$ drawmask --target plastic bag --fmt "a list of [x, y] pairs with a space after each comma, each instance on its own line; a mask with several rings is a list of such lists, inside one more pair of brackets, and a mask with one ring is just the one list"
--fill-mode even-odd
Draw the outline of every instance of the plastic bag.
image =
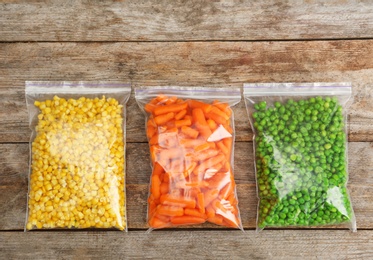
[[152, 172], [148, 205], [148, 222], [150, 229], [157, 228], [173, 227], [183, 225], [201, 224], [207, 221], [218, 225], [242, 229], [233, 174], [234, 122], [232, 111], [230, 107], [238, 103], [241, 98], [240, 89], [170, 87], [136, 88], [135, 94], [137, 102], [146, 114], [146, 126], [151, 156]]
[[352, 231], [356, 231], [356, 221], [346, 186], [348, 178], [347, 168], [346, 110], [350, 103], [351, 91], [351, 85], [347, 83], [280, 83], [244, 84], [244, 97], [252, 128], [254, 132], [254, 143], [257, 190], [259, 201], [257, 223], [257, 231], [265, 227], [306, 226], [315, 226], [344, 224], [349, 227]]
[[130, 85], [121, 83], [87, 82], [28, 82], [26, 84], [26, 98], [29, 115], [29, 122], [32, 133], [30, 144], [31, 155], [30, 162], [29, 184], [27, 217], [25, 230], [40, 229], [69, 228], [114, 228], [127, 231], [126, 216], [125, 189], [125, 129], [126, 111], [125, 106], [131, 91]]

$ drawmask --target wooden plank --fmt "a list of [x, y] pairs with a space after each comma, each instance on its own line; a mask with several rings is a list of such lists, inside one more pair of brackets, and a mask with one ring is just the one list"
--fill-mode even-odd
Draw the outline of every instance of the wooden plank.
[[14, 232], [0, 232], [1, 241], [0, 248], [4, 259], [32, 259], [36, 257], [44, 259], [115, 259], [119, 258], [134, 259], [265, 259], [269, 258], [284, 259], [338, 258], [369, 259], [373, 258], [373, 250], [372, 246], [373, 236], [373, 231], [361, 231], [354, 233], [343, 230], [326, 231], [320, 230], [310, 230], [264, 231], [257, 235], [254, 230], [244, 233], [240, 231], [158, 231], [147, 234], [142, 231], [133, 231], [126, 234], [119, 232], [35, 232], [28, 233]]
[[[245, 82], [315, 82], [348, 81], [353, 82], [353, 92], [354, 102], [349, 111], [349, 141], [373, 141], [373, 89], [370, 85], [373, 81], [373, 40], [355, 41], [268, 42], [160, 43], [26, 43], [0, 44], [0, 142], [28, 142], [30, 134], [24, 96], [24, 80], [129, 80], [136, 87], [140, 85], [202, 85], [241, 86]], [[128, 105], [128, 142], [144, 142], [144, 119], [132, 95]], [[235, 108], [236, 120], [237, 140], [244, 141], [251, 140], [252, 136], [243, 101]]]
[[[28, 146], [25, 144], [1, 144], [0, 147], [0, 192], [0, 213], [2, 217], [0, 220], [0, 230], [18, 230], [23, 228], [25, 215], [27, 190], [27, 174]], [[373, 144], [367, 142], [349, 143], [349, 170], [350, 174], [349, 187], [355, 212], [357, 219], [358, 228], [368, 228], [373, 229], [373, 176], [371, 172], [373, 169], [373, 162], [371, 159], [373, 156]], [[127, 151], [127, 185], [128, 219], [130, 228], [146, 228], [146, 208], [150, 170], [147, 144], [142, 143], [138, 144], [128, 144]], [[237, 186], [239, 202], [243, 224], [245, 228], [254, 228], [255, 224], [257, 201], [256, 194], [252, 143], [246, 142], [237, 142], [235, 150], [235, 178], [237, 182]], [[199, 227], [211, 227], [218, 228], [211, 225], [204, 225]]]
[[6, 1], [0, 5], [0, 28], [1, 41], [146, 41], [193, 41], [216, 40], [268, 40], [354, 38], [365, 38], [373, 36], [373, 4], [369, 1], [336, 1], [328, 2], [320, 0], [308, 1], [298, 1], [294, 0], [284, 2], [275, 0], [265, 1], [237, 1], [233, 0], [223, 1], [141, 1], [132, 0], [128, 1], [78, 1], [63, 3], [56, 1], [51, 1], [44, 3], [37, 1]]

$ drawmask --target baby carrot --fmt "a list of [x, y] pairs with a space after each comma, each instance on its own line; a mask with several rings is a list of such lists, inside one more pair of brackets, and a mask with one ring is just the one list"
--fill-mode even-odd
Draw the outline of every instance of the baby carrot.
[[149, 144], [152, 145], [158, 144], [158, 134], [157, 133], [153, 135], [149, 140]]
[[210, 148], [210, 144], [209, 143], [206, 143], [199, 145], [194, 148], [195, 151], [200, 151], [205, 150], [209, 148]]
[[193, 216], [206, 219], [206, 215], [195, 209], [191, 209], [187, 208], [184, 210], [184, 214], [186, 215]]
[[161, 215], [170, 216], [182, 216], [184, 215], [184, 211], [183, 208], [174, 206], [169, 206], [161, 205], [157, 208], [156, 212]]
[[218, 108], [217, 107], [213, 107], [211, 110], [211, 113], [215, 114], [222, 117], [226, 120], [229, 120], [229, 116]]
[[207, 190], [204, 194], [204, 202], [205, 206], [207, 206], [214, 200], [218, 197], [219, 191], [216, 189], [209, 189], [211, 190]]
[[171, 225], [170, 224], [169, 222], [165, 222], [156, 217], [154, 217], [149, 220], [149, 226], [153, 228], [163, 228]]
[[187, 113], [187, 110], [182, 110], [175, 115], [175, 120], [179, 120], [183, 118]]
[[164, 114], [172, 113], [176, 113], [182, 110], [185, 110], [188, 106], [189, 105], [185, 102], [183, 103], [178, 103], [170, 105], [160, 106], [156, 107], [153, 111], [154, 115], [158, 116]]
[[208, 219], [214, 217], [215, 215], [215, 211], [212, 206], [207, 206], [206, 209], [206, 215]]
[[203, 223], [205, 222], [205, 218], [202, 218], [193, 216], [189, 216], [183, 215], [185, 216], [175, 217], [171, 218], [171, 223], [173, 224], [182, 225], [199, 224]]
[[163, 173], [164, 173], [164, 169], [163, 168], [159, 163], [155, 163], [153, 169], [153, 175], [159, 175]]
[[160, 193], [163, 194], [167, 194], [169, 190], [169, 184], [164, 182], [160, 185]]
[[205, 212], [205, 203], [204, 194], [202, 193], [198, 193], [197, 196], [197, 204], [200, 212], [204, 214]]
[[147, 129], [147, 137], [149, 138], [153, 137], [153, 136], [156, 132], [155, 126], [154, 128], [153, 126], [148, 124]]
[[145, 105], [144, 108], [146, 112], [151, 113], [153, 112], [156, 106], [157, 105], [149, 103]]
[[215, 156], [219, 153], [219, 151], [212, 149], [208, 149], [197, 153], [196, 155], [195, 153], [194, 159], [197, 161], [203, 161]]
[[224, 145], [223, 141], [220, 141], [216, 143], [218, 147], [225, 155], [229, 155], [230, 152], [228, 148]]
[[232, 112], [231, 108], [230, 108], [229, 104], [226, 103], [222, 103], [216, 100], [213, 102], [213, 106], [219, 107], [218, 108], [229, 116], [231, 116]]
[[223, 217], [219, 215], [215, 215], [211, 217], [206, 220], [209, 221], [211, 223], [217, 224], [218, 225], [222, 225], [223, 221]]
[[202, 136], [203, 136], [206, 138], [208, 138], [211, 134], [212, 133], [208, 125], [207, 124], [204, 113], [203, 113], [202, 109], [198, 108], [196, 108], [192, 110], [193, 121], [197, 129], [198, 129]]
[[186, 126], [182, 126], [181, 128], [181, 132], [186, 135], [190, 137], [196, 139], [199, 134], [200, 133], [196, 130], [192, 128]]
[[160, 115], [155, 117], [154, 120], [157, 125], [162, 125], [166, 123], [172, 119], [174, 118], [175, 114], [172, 112], [169, 113]]
[[195, 168], [194, 172], [197, 176], [200, 173], [204, 173], [206, 170], [207, 169], [222, 162], [224, 159], [225, 161], [225, 157], [223, 154], [219, 154], [216, 156], [206, 160], [201, 163]]
[[199, 139], [182, 139], [179, 141], [182, 146], [186, 148], [194, 148], [194, 147], [199, 145], [205, 142], [205, 140]]
[[152, 176], [151, 189], [152, 194], [156, 200], [158, 198], [160, 197], [160, 186], [161, 182], [158, 175], [154, 175]]
[[234, 183], [230, 182], [224, 186], [220, 191], [219, 196], [222, 199], [226, 199], [232, 194], [234, 194]]
[[212, 105], [208, 104], [195, 100], [190, 100], [189, 102], [189, 106], [193, 109], [197, 108], [202, 109], [203, 112], [205, 113], [209, 113], [211, 111], [212, 107]]
[[216, 129], [218, 126], [214, 120], [210, 119], [208, 119], [207, 122], [208, 125], [211, 130], [212, 131], [216, 130]]
[[214, 121], [218, 124], [224, 124], [226, 123], [226, 119], [225, 121], [224, 117], [221, 116], [211, 112], [207, 113], [206, 112], [206, 116], [208, 119], [212, 119]]
[[160, 202], [163, 204], [174, 206], [191, 208], [195, 208], [196, 206], [196, 202], [194, 199], [190, 199], [181, 197], [176, 197], [169, 195], [162, 195], [160, 198]]
[[183, 126], [190, 126], [192, 123], [190, 119], [185, 119], [183, 120], [179, 120], [175, 121], [175, 127], [179, 128]]

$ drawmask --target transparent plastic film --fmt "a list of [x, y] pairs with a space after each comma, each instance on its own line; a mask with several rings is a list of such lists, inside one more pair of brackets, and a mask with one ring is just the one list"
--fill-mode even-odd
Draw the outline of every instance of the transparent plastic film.
[[254, 143], [257, 190], [259, 201], [257, 223], [258, 230], [268, 227], [278, 227], [295, 226], [300, 227], [334, 225], [347, 225], [351, 230], [356, 231], [356, 222], [348, 191], [346, 187], [348, 179], [346, 128], [346, 110], [350, 102], [351, 88], [350, 83], [290, 83], [270, 84], [244, 84], [244, 97], [254, 135]]
[[125, 106], [130, 94], [131, 89], [130, 85], [124, 83], [92, 82], [26, 82], [26, 97], [29, 109], [30, 125], [32, 131], [27, 220], [25, 230], [41, 229], [100, 228], [113, 228], [127, 231], [126, 216], [125, 177]]
[[152, 171], [148, 204], [148, 222], [150, 229], [199, 224], [207, 222], [223, 226], [242, 229], [238, 206], [233, 170], [234, 130], [234, 120], [231, 107], [241, 100], [240, 89], [226, 89], [171, 87], [136, 88], [135, 92], [137, 101], [146, 114], [146, 131], [149, 143], [152, 167]]

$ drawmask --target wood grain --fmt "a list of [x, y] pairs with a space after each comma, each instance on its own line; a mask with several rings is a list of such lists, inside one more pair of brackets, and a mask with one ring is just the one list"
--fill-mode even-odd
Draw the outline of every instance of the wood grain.
[[372, 231], [361, 231], [354, 233], [343, 230], [324, 231], [320, 230], [286, 230], [276, 231], [267, 230], [258, 234], [253, 231], [248, 231], [244, 233], [240, 231], [164, 231], [157, 231], [147, 234], [143, 231], [133, 231], [126, 234], [119, 232], [38, 232], [24, 233], [16, 232], [0, 232], [0, 250], [4, 259], [32, 259], [36, 257], [44, 259], [116, 259], [120, 258], [133, 259], [266, 259], [270, 258], [283, 259], [313, 259], [317, 258], [328, 259], [371, 259], [373, 255], [373, 250], [371, 246], [373, 239]]
[[[1, 144], [0, 147], [0, 186], [0, 214], [2, 217], [0, 220], [0, 230], [18, 230], [23, 229], [26, 208], [28, 147], [26, 144]], [[366, 142], [354, 143], [349, 143], [349, 170], [350, 176], [349, 187], [353, 204], [357, 219], [358, 228], [373, 229], [373, 177], [371, 173], [373, 169], [373, 143]], [[128, 224], [131, 229], [142, 229], [146, 228], [146, 210], [148, 191], [149, 176], [151, 171], [148, 156], [148, 148], [147, 144], [141, 143], [142, 144], [130, 143], [127, 148], [127, 182]], [[244, 228], [255, 228], [256, 210], [257, 204], [255, 180], [253, 161], [253, 154], [252, 143], [248, 142], [237, 142], [235, 149], [235, 177], [237, 184], [237, 189], [242, 220]], [[196, 228], [220, 228], [212, 225], [201, 225]]]
[[[153, 85], [232, 86], [241, 87], [244, 82], [316, 82], [347, 81], [353, 83], [353, 95], [354, 101], [349, 111], [349, 141], [373, 141], [373, 40], [360, 40], [358, 41], [246, 42], [154, 43], [23, 43], [0, 44], [0, 142], [27, 142], [30, 136], [24, 94], [24, 80], [100, 80], [131, 81], [134, 87], [142, 85]], [[128, 105], [127, 141], [132, 142], [144, 142], [144, 118], [132, 95]], [[249, 126], [243, 101], [235, 108], [237, 140], [242, 141], [252, 140], [252, 133]]]
[[355, 38], [365, 38], [373, 36], [373, 3], [369, 1], [326, 1], [316, 0], [298, 1], [294, 0], [288, 1], [240, 1], [236, 0], [220, 1], [142, 1], [130, 0], [132, 1], [76, 1], [70, 2], [50, 1], [46, 3], [39, 1], [4, 1], [0, 6], [0, 41], [56, 41], [60, 42], [69, 41], [183, 41], [226, 40], [275, 40], [308, 39]]

